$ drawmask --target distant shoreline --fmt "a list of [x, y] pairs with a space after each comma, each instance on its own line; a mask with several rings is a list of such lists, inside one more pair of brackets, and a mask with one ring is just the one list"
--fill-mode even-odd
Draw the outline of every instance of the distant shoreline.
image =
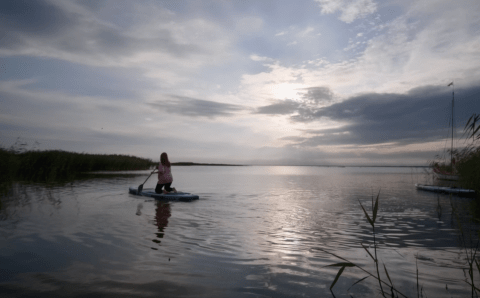
[[171, 165], [176, 166], [243, 166], [245, 165], [229, 164], [222, 164], [204, 163], [203, 163], [185, 162], [172, 162]]
[[406, 168], [428, 168], [431, 166], [405, 165], [350, 165], [345, 166], [339, 165], [248, 165], [230, 164], [208, 163], [181, 162], [172, 162], [171, 165], [176, 166], [292, 166], [315, 167], [337, 167], [341, 168], [350, 167], [377, 167]]

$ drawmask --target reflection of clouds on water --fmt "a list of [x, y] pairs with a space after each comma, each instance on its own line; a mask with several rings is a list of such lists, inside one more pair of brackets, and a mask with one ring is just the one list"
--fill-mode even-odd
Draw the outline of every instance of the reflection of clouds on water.
[[[191, 203], [175, 202], [166, 203], [128, 194], [128, 186], [143, 183], [148, 173], [130, 178], [114, 177], [75, 181], [62, 186], [48, 187], [37, 184], [16, 189], [19, 201], [9, 203], [8, 215], [15, 214], [17, 221], [11, 217], [0, 221], [0, 270], [18, 270], [0, 277], [8, 280], [0, 284], [0, 293], [11, 289], [16, 296], [61, 296], [71, 289], [70, 296], [79, 296], [86, 292], [96, 295], [161, 296], [234, 297], [252, 296], [287, 297], [302, 295], [306, 297], [331, 297], [329, 287], [339, 269], [325, 266], [339, 262], [334, 257], [315, 248], [322, 248], [350, 260], [371, 271], [375, 269], [361, 243], [372, 248], [372, 231], [358, 202], [359, 199], [371, 215], [371, 196], [376, 197], [378, 186], [382, 186], [376, 227], [379, 259], [384, 262], [394, 283], [406, 287], [415, 286], [416, 266], [418, 262], [421, 281], [429, 297], [444, 297], [446, 283], [453, 296], [466, 292], [462, 272], [465, 262], [457, 240], [458, 224], [452, 217], [449, 196], [420, 192], [413, 188], [417, 178], [410, 169], [291, 167], [179, 167], [175, 170], [181, 183], [195, 192], [208, 193], [208, 197]], [[372, 279], [347, 290], [355, 281], [365, 276], [351, 268], [347, 268], [333, 289], [338, 297], [371, 297], [378, 286]], [[452, 198], [452, 202], [460, 215], [468, 213], [468, 200]], [[13, 279], [20, 281], [13, 285]]]

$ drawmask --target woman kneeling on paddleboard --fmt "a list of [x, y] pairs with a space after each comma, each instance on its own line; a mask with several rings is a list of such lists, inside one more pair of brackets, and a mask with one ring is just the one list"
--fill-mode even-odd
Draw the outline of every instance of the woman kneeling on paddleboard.
[[[177, 193], [176, 189], [171, 187], [172, 181], [173, 183], [173, 178], [171, 172], [171, 165], [168, 159], [167, 153], [163, 152], [160, 156], [160, 162], [158, 168], [158, 180], [155, 191], [157, 193], [168, 193], [173, 191], [173, 192]], [[165, 188], [162, 192], [162, 189], [165, 185]]]

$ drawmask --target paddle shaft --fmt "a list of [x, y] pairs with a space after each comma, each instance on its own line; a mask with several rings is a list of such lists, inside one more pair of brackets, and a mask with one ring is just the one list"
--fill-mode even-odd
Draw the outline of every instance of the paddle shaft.
[[138, 187], [137, 192], [139, 193], [143, 190], [143, 186], [153, 173], [155, 173], [155, 171], [151, 172], [151, 173], [144, 182], [145, 183], [143, 183]]

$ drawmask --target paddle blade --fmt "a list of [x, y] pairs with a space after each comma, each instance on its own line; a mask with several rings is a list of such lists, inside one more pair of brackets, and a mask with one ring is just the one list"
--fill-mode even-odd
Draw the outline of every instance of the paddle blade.
[[137, 192], [137, 194], [140, 194], [142, 192], [143, 188], [143, 184], [142, 184], [138, 187]]

